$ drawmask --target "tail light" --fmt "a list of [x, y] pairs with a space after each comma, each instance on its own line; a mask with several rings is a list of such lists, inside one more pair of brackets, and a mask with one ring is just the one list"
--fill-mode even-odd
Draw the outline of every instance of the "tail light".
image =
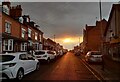
[[15, 66], [16, 63], [6, 63], [8, 64], [3, 64], [3, 67], [11, 67]]

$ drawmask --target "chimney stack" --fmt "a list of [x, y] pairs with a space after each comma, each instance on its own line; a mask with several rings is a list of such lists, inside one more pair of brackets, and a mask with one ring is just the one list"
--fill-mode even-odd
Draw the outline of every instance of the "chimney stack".
[[11, 7], [10, 12], [10, 16], [14, 18], [17, 18], [22, 16], [22, 10], [21, 5], [19, 5]]

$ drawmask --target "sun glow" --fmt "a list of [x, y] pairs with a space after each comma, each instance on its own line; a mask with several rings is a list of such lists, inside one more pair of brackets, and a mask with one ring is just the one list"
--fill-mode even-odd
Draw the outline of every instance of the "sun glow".
[[69, 43], [73, 41], [69, 38], [67, 38], [62, 41], [65, 43]]

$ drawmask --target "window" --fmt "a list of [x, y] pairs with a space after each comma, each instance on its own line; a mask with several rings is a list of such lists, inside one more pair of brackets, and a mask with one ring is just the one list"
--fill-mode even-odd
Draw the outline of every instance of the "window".
[[37, 51], [36, 50], [35, 55], [44, 55], [45, 53], [45, 51]]
[[4, 40], [3, 50], [6, 51], [13, 51], [13, 39], [7, 39], [9, 40]]
[[49, 51], [46, 53], [54, 55], [55, 53], [51, 51]]
[[22, 29], [22, 38], [25, 38], [25, 35], [26, 31], [23, 27]]
[[40, 42], [42, 42], [42, 38], [40, 34], [39, 37]]
[[21, 51], [26, 51], [27, 49], [27, 43], [21, 43]]
[[39, 43], [35, 43], [35, 50], [39, 50]]
[[32, 31], [29, 27], [28, 29], [28, 37], [31, 37], [31, 33]]
[[30, 40], [27, 42], [29, 42], [29, 46], [32, 46], [33, 44], [34, 43]]
[[39, 44], [39, 50], [42, 50], [42, 44]]
[[12, 61], [15, 57], [16, 56], [8, 55], [0, 55], [0, 62], [7, 62]]
[[28, 59], [26, 54], [21, 54], [19, 57], [19, 59], [23, 60], [27, 60]]
[[19, 17], [19, 22], [22, 23], [23, 23], [23, 17]]
[[3, 12], [8, 15], [9, 15], [9, 7], [8, 9], [7, 5], [3, 5]]
[[9, 22], [5, 22], [5, 32], [7, 33], [11, 33], [11, 23]]
[[35, 40], [39, 39], [38, 38], [38, 33], [35, 32]]

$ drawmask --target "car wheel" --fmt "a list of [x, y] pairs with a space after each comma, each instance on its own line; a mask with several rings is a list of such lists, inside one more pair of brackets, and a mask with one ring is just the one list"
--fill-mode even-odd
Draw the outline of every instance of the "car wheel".
[[19, 80], [21, 80], [23, 78], [24, 74], [23, 70], [21, 69], [20, 69], [17, 74], [17, 75], [16, 79]]
[[36, 70], [37, 72], [40, 68], [40, 64], [38, 62], [36, 66]]

